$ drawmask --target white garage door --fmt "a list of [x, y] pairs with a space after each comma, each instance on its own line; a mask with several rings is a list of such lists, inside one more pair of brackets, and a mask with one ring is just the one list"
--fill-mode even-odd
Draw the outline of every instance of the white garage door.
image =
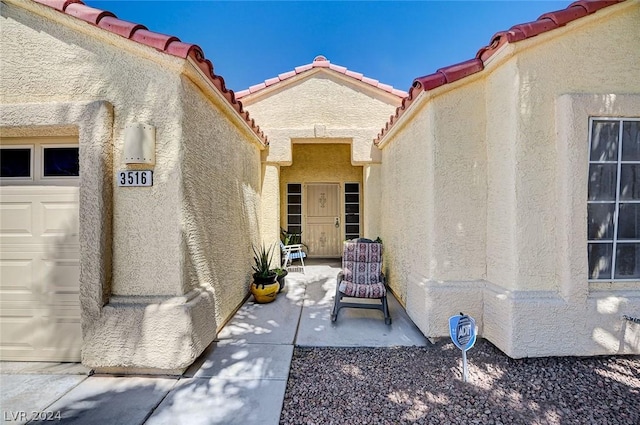
[[78, 190], [79, 176], [77, 140], [72, 139], [50, 138], [10, 139], [0, 139], [0, 359], [34, 361], [80, 361], [81, 340], [79, 292]]

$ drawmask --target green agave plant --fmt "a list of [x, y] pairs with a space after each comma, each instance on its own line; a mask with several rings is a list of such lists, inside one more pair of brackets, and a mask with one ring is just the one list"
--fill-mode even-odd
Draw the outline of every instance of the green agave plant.
[[273, 256], [273, 246], [271, 246], [267, 249], [263, 244], [258, 251], [255, 246], [253, 247], [254, 257], [254, 264], [252, 268], [255, 274], [260, 277], [265, 278], [273, 274], [270, 268], [271, 261]]

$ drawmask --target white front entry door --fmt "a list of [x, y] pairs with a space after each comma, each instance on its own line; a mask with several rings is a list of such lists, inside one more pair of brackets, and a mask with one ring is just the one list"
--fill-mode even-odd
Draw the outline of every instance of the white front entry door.
[[309, 250], [309, 255], [313, 257], [341, 257], [341, 227], [339, 193], [339, 184], [314, 184], [306, 184], [305, 209], [306, 222], [304, 238]]

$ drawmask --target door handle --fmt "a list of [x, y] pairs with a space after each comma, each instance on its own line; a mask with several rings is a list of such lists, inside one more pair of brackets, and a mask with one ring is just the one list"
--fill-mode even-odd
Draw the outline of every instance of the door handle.
[[336, 228], [339, 228], [339, 218], [337, 217], [335, 218], [335, 222], [334, 224]]

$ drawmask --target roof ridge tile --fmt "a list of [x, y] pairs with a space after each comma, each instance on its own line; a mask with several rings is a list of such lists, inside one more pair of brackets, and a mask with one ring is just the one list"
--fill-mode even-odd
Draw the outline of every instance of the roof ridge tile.
[[67, 7], [71, 4], [75, 3], [79, 3], [83, 4], [82, 1], [78, 0], [35, 0], [39, 3], [50, 7], [62, 12], [64, 12]]
[[80, 3], [70, 3], [65, 9], [65, 13], [76, 17], [92, 24], [96, 25], [99, 21], [105, 17], [116, 17], [113, 13], [99, 9], [93, 8]]
[[204, 60], [204, 54], [200, 46], [193, 44], [189, 43], [185, 43], [181, 41], [177, 40], [170, 41], [165, 49], [166, 52], [172, 55], [185, 58], [191, 55], [195, 56], [200, 60]]
[[379, 80], [363, 76], [363, 77], [361, 80], [361, 81], [371, 85], [377, 87], [379, 83]]
[[282, 73], [278, 75], [278, 77], [280, 80], [281, 81], [292, 77], [296, 75], [296, 72], [294, 71], [287, 71], [289, 72]]
[[[317, 56], [312, 63], [299, 66], [294, 68], [294, 70], [279, 74], [278, 77], [279, 81], [283, 81], [310, 70], [316, 68], [327, 68], [332, 71], [342, 74], [372, 86], [401, 98], [406, 96], [407, 92], [397, 89], [390, 85], [380, 83], [378, 80], [364, 76], [362, 73], [355, 72], [350, 70], [346, 67], [338, 65], [332, 63], [323, 56]], [[257, 92], [276, 83], [271, 83], [272, 78], [243, 90], [236, 93], [236, 98], [242, 98], [246, 96]]]
[[130, 39], [165, 52], [168, 45], [172, 42], [176, 41], [180, 41], [178, 37], [163, 34], [151, 31], [147, 29], [138, 29], [132, 33]]
[[393, 88], [391, 85], [384, 84], [382, 83], [378, 83], [377, 86], [379, 88], [390, 93], [392, 92]]
[[344, 74], [346, 73], [347, 69], [346, 67], [333, 64], [330, 64], [329, 68], [337, 72]]
[[249, 87], [250, 92], [252, 93], [263, 89], [266, 88], [266, 83], [263, 82]]
[[567, 8], [562, 10], [552, 12], [548, 12], [540, 16], [538, 19], [546, 18], [551, 19], [559, 26], [564, 26], [569, 22], [578, 19], [587, 15], [588, 14], [586, 9], [580, 5], [572, 5]]
[[309, 64], [305, 65], [299, 66], [295, 68], [295, 73], [298, 74], [311, 69], [315, 66], [312, 64]]
[[280, 80], [278, 77], [274, 77], [266, 80], [265, 81], [266, 86], [269, 86], [277, 83], [281, 81]]
[[246, 89], [244, 90], [243, 90], [235, 92], [236, 98], [238, 98], [238, 99], [250, 94], [250, 90]]
[[621, 2], [625, 0], [581, 0], [571, 3], [568, 7], [580, 6], [584, 8], [587, 14], [591, 14], [603, 8], [604, 8]]
[[450, 83], [456, 81], [474, 73], [481, 71], [484, 67], [483, 60], [475, 58], [469, 60], [445, 67], [439, 69], [436, 71], [440, 73], [445, 76], [446, 83]]
[[326, 60], [322, 61], [315, 61], [310, 65], [315, 68], [317, 67], [322, 68], [331, 68], [331, 65], [330, 61]]
[[558, 25], [551, 18], [547, 17], [543, 17], [538, 20], [526, 23], [516, 25], [509, 30], [520, 29], [523, 33], [525, 38], [530, 38], [545, 32], [558, 28]]
[[352, 71], [347, 69], [345, 73], [347, 76], [354, 78], [361, 81], [364, 76], [362, 73]]
[[143, 25], [134, 23], [118, 19], [114, 16], [106, 16], [100, 20], [96, 25], [101, 28], [125, 38], [130, 38], [133, 33], [139, 29], [148, 29]]

